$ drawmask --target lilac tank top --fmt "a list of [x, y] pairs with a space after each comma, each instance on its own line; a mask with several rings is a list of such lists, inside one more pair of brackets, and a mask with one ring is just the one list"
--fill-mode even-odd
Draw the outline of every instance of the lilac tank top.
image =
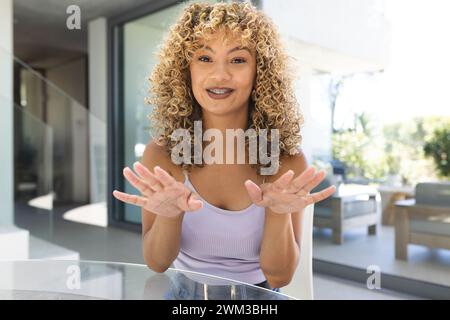
[[[180, 250], [178, 255], [173, 264], [176, 269], [198, 272], [252, 284], [260, 283], [266, 280], [260, 266], [260, 259], [259, 255], [263, 234], [265, 218], [265, 208], [252, 204], [243, 210], [235, 211], [222, 209], [212, 205], [202, 198], [191, 183], [187, 173], [185, 171], [185, 185], [199, 196], [203, 202], [203, 208], [196, 211], [186, 211], [182, 223]], [[189, 277], [200, 282], [212, 285], [225, 284], [219, 278], [206, 280], [200, 276], [196, 278], [193, 272]]]

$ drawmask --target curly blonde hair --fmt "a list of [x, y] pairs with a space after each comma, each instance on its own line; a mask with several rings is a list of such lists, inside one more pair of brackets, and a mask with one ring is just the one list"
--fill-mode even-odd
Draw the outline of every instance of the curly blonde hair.
[[[256, 81], [255, 88], [249, 98], [249, 113], [247, 129], [252, 128], [258, 134], [260, 129], [279, 129], [279, 166], [283, 155], [293, 155], [299, 152], [299, 148], [302, 138], [300, 132], [304, 117], [300, 112], [293, 88], [293, 75], [289, 72], [288, 57], [284, 51], [276, 27], [267, 16], [250, 4], [240, 2], [238, 3], [194, 3], [187, 6], [176, 23], [171, 28], [159, 52], [159, 62], [155, 67], [150, 77], [151, 87], [151, 97], [146, 101], [154, 106], [149, 118], [157, 132], [159, 143], [165, 146], [169, 154], [178, 142], [171, 139], [171, 134], [177, 129], [181, 128], [189, 130], [191, 137], [191, 150], [194, 150], [194, 121], [201, 120], [202, 111], [192, 92], [189, 65], [195, 51], [201, 46], [200, 42], [221, 29], [238, 36], [244, 45], [254, 49], [256, 53]], [[190, 171], [193, 166], [203, 166], [194, 163], [194, 153], [191, 154], [191, 163], [181, 163], [182, 168]], [[257, 165], [257, 174], [263, 166], [258, 156]], [[267, 149], [270, 155], [270, 134]]]

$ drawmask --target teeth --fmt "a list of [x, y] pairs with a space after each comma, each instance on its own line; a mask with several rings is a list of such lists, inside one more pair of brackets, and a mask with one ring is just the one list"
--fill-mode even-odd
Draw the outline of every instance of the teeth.
[[223, 94], [227, 93], [231, 91], [230, 89], [209, 89], [207, 90], [215, 94]]

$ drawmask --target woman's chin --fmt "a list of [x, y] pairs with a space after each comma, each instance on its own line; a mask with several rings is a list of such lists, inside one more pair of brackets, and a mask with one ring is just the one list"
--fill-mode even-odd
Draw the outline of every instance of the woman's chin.
[[233, 113], [234, 113], [238, 110], [237, 109], [232, 107], [229, 105], [222, 105], [219, 104], [215, 105], [209, 105], [208, 107], [204, 108], [203, 107], [203, 112], [205, 112], [216, 115], [227, 115]]

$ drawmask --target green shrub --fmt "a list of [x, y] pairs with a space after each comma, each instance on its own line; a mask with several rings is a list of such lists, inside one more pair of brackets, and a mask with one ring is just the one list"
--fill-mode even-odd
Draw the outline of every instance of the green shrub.
[[432, 137], [425, 144], [423, 149], [425, 156], [430, 157], [433, 159], [438, 173], [440, 177], [446, 178], [450, 177], [450, 128], [442, 128], [434, 131]]

